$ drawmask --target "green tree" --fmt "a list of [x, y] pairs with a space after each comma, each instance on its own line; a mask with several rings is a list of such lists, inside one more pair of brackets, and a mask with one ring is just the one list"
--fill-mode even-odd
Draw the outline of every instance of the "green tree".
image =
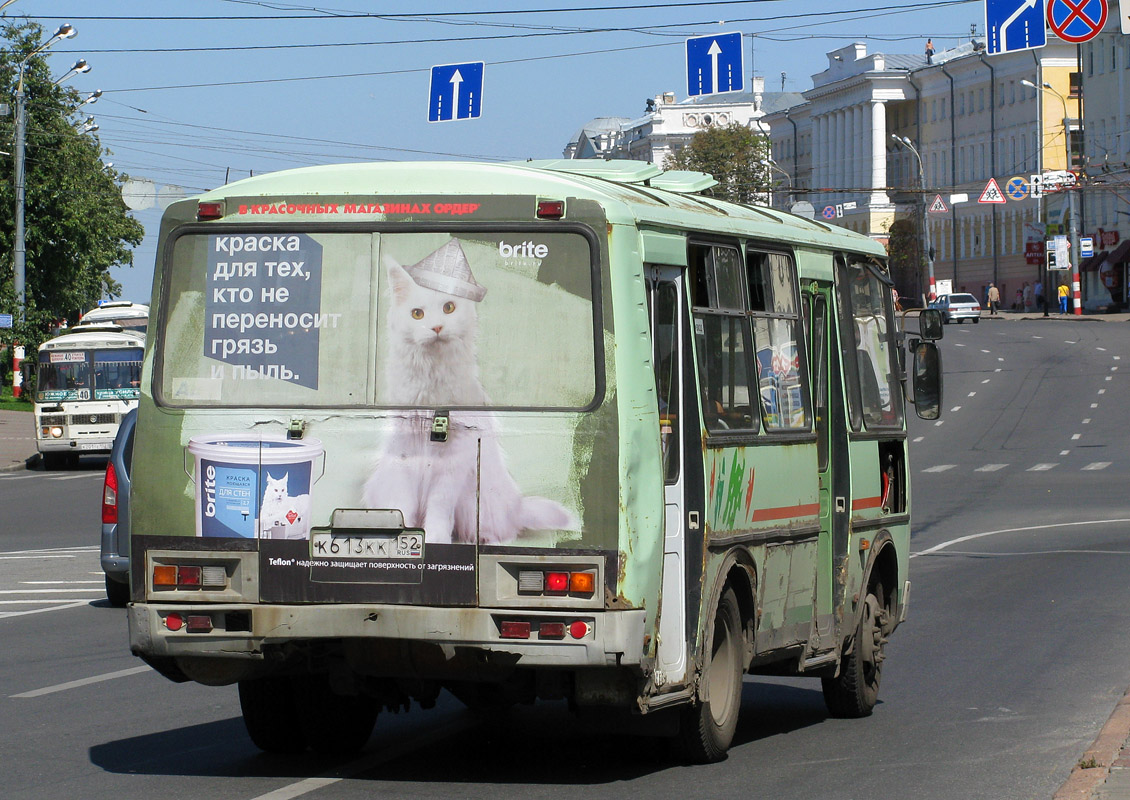
[[719, 181], [719, 185], [704, 193], [729, 200], [747, 203], [763, 201], [770, 186], [768, 171], [760, 162], [768, 157], [768, 142], [765, 136], [746, 126], [734, 123], [727, 126], [713, 126], [696, 133], [685, 147], [666, 159], [663, 168], [707, 172]]
[[15, 339], [32, 348], [48, 336], [52, 320], [74, 319], [105, 296], [116, 296], [122, 289], [109, 272], [115, 265], [132, 265], [132, 245], [139, 244], [145, 232], [138, 221], [129, 216], [120, 191], [125, 176], [105, 166], [100, 158], [107, 153], [94, 134], [80, 132], [79, 95], [73, 89], [56, 86], [43, 53], [27, 58], [45, 39], [43, 28], [36, 24], [11, 22], [0, 33], [6, 44], [0, 52], [0, 101], [9, 104], [10, 112], [0, 118], [0, 141], [10, 156], [0, 156], [0, 273], [0, 311], [18, 315], [14, 284], [15, 180], [14, 170], [15, 95], [20, 63], [27, 59], [23, 72], [26, 109], [25, 162], [25, 270], [26, 322], [12, 330], [0, 330], [0, 341]]
[[914, 219], [904, 218], [896, 221], [891, 225], [888, 246], [889, 264], [891, 277], [903, 299], [904, 306], [913, 302], [921, 304], [921, 279], [925, 262], [922, 253], [920, 229]]

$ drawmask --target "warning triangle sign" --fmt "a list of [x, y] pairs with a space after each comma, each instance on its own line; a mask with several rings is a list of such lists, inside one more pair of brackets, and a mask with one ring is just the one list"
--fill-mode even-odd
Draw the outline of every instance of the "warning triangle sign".
[[936, 213], [946, 213], [948, 209], [945, 203], [940, 195], [936, 195], [935, 199], [929, 207], [929, 212]]
[[980, 197], [978, 202], [983, 203], [999, 203], [1004, 205], [1007, 201], [994, 178], [990, 178], [985, 188]]

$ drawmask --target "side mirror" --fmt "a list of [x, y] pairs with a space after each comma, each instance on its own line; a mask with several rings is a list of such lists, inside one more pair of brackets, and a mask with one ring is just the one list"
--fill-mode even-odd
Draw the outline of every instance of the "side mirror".
[[943, 318], [941, 310], [928, 308], [922, 310], [920, 314], [920, 335], [923, 339], [931, 341], [940, 340], [943, 336]]
[[934, 420], [939, 418], [942, 399], [941, 353], [934, 342], [918, 341], [914, 347], [913, 372], [914, 406], [917, 414], [921, 419]]

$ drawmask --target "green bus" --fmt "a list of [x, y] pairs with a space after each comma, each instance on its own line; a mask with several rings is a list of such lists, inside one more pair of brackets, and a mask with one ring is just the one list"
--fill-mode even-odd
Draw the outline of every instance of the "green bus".
[[340, 751], [364, 746], [382, 709], [432, 705], [443, 688], [475, 708], [564, 697], [579, 714], [676, 739], [689, 761], [724, 758], [735, 730], [745, 673], [819, 676], [832, 715], [864, 716], [875, 706], [886, 638], [906, 616], [911, 505], [905, 412], [908, 395], [921, 417], [935, 418], [940, 406], [939, 322], [932, 311], [921, 314], [919, 338], [904, 343], [881, 244], [823, 222], [703, 195], [716, 182], [704, 173], [667, 172], [642, 161], [553, 161], [510, 164], [396, 163], [313, 167], [254, 177], [169, 206], [162, 223], [136, 435], [131, 491], [131, 650], [171, 680], [237, 686], [246, 727], [255, 745], [269, 752]]

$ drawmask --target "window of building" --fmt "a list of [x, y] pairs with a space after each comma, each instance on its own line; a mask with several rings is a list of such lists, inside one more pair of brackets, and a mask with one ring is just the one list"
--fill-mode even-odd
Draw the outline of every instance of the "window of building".
[[977, 109], [979, 112], [984, 110], [985, 91], [984, 88], [978, 89], [978, 107]]
[[1016, 100], [1016, 85], [1015, 81], [1010, 80], [1008, 84], [1008, 102], [1010, 105], [1015, 104]]

